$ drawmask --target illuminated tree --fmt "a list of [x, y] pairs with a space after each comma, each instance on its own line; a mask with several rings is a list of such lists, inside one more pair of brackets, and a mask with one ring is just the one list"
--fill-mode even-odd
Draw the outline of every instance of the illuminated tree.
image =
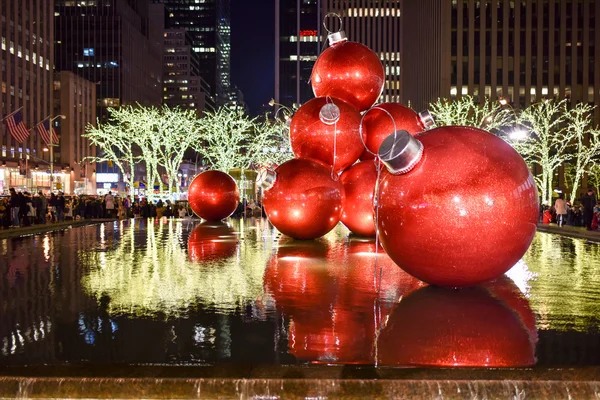
[[541, 174], [536, 175], [535, 178], [542, 200], [550, 204], [552, 200], [553, 179], [558, 168], [564, 163], [575, 157], [568, 151], [576, 132], [568, 128], [568, 113], [566, 100], [558, 102], [547, 100], [542, 102], [533, 104], [520, 112], [517, 122], [521, 129], [529, 133], [522, 138], [508, 138], [509, 142], [521, 155], [530, 166], [538, 165], [541, 169]]
[[430, 111], [433, 115], [437, 126], [445, 126], [449, 125], [468, 126], [479, 128], [497, 134], [504, 128], [511, 126], [514, 122], [514, 112], [510, 109], [505, 108], [500, 102], [492, 102], [487, 96], [483, 104], [475, 101], [474, 97], [466, 95], [455, 100], [443, 99], [438, 99], [437, 102], [430, 104]]
[[591, 168], [593, 158], [600, 157], [600, 130], [592, 130], [593, 117], [592, 113], [595, 107], [585, 103], [578, 103], [570, 111], [568, 115], [568, 129], [574, 137], [574, 141], [571, 150], [573, 157], [570, 164], [571, 168], [566, 169], [565, 172], [570, 172], [571, 180], [569, 201], [573, 202], [578, 198], [577, 193], [581, 182], [586, 172]]
[[252, 155], [251, 162], [257, 165], [272, 168], [277, 166], [293, 158], [289, 135], [289, 119], [283, 119], [276, 118], [270, 121], [266, 116], [263, 120], [256, 122], [254, 127], [254, 131], [259, 133], [254, 136], [255, 137], [250, 146], [250, 151]]
[[98, 147], [101, 150], [97, 156], [85, 158], [97, 163], [102, 162], [110, 162], [118, 167], [123, 177], [124, 182], [129, 184], [130, 194], [133, 195], [133, 187], [134, 171], [137, 158], [134, 153], [134, 148], [132, 145], [136, 132], [132, 127], [128, 119], [123, 119], [123, 115], [119, 109], [109, 108], [109, 123], [103, 123], [97, 122], [97, 128], [90, 124], [86, 127], [86, 133], [82, 136], [88, 138], [91, 145]]
[[599, 190], [600, 188], [600, 160], [596, 160], [595, 162], [591, 163], [591, 164], [587, 172], [588, 174], [588, 182], [589, 186], [587, 187], [593, 187], [597, 190]]

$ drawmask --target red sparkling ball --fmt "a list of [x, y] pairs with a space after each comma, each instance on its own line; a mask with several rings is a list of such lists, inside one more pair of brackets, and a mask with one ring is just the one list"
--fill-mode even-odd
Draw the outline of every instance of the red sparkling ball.
[[[399, 302], [378, 338], [379, 365], [407, 366], [466, 367], [518, 367], [535, 365], [535, 344], [516, 310], [510, 306], [511, 301], [496, 296], [495, 287], [508, 285], [513, 297], [523, 297], [509, 279], [503, 277], [488, 285], [454, 290], [429, 286], [416, 291]], [[529, 308], [530, 315], [526, 318], [532, 318], [533, 314]]]
[[409, 173], [396, 175], [383, 170], [380, 184], [378, 228], [382, 245], [390, 257], [405, 271], [430, 284], [452, 287], [468, 286], [500, 276], [516, 264], [528, 248], [536, 232], [538, 215], [538, 196], [535, 183], [525, 162], [511, 146], [492, 134], [475, 128], [448, 126], [427, 131], [417, 137], [423, 146], [423, 157]]
[[[302, 105], [293, 116], [290, 127], [290, 140], [293, 153], [300, 158], [308, 158], [320, 161], [330, 166], [334, 165], [335, 174], [338, 174], [358, 160], [364, 148], [359, 133], [361, 115], [352, 107], [343, 101], [336, 99], [315, 98]], [[340, 115], [337, 123], [329, 125], [320, 120], [320, 109], [329, 102], [333, 102], [339, 109]], [[334, 163], [334, 151], [335, 153], [335, 166]]]
[[383, 66], [378, 56], [370, 49], [362, 44], [349, 41], [344, 41], [333, 45], [325, 50], [318, 58], [313, 68], [311, 80], [313, 91], [316, 97], [324, 97], [328, 96], [344, 100], [360, 111], [367, 110], [376, 102], [383, 90], [385, 75]]
[[377, 171], [373, 161], [364, 161], [354, 165], [342, 173], [340, 180], [344, 187], [345, 195], [342, 204], [342, 210], [341, 221], [349, 230], [358, 235], [365, 236], [375, 236], [374, 210], [373, 207], [373, 195], [377, 177]]
[[237, 208], [239, 201], [239, 192], [236, 183], [232, 177], [221, 171], [212, 170], [206, 171], [196, 176], [189, 185], [188, 196], [189, 205], [195, 214], [204, 219], [212, 221], [217, 221], [229, 217]]
[[340, 181], [334, 181], [331, 176], [331, 170], [322, 163], [307, 159], [292, 159], [282, 164], [275, 170], [276, 178], [273, 186], [264, 192], [263, 203], [267, 216], [272, 224], [282, 233], [296, 239], [312, 239], [320, 237], [332, 230], [339, 221], [341, 213], [341, 204], [343, 196], [343, 187]]
[[[394, 127], [397, 130], [405, 130], [413, 136], [426, 130], [418, 114], [410, 108], [397, 103], [383, 103], [377, 105], [364, 115], [363, 124], [363, 131], [366, 135], [365, 145], [369, 151], [365, 150], [359, 159], [364, 160], [374, 159], [375, 155], [369, 152], [377, 154], [380, 146], [384, 139], [394, 132]], [[385, 110], [383, 111], [377, 108]]]
[[221, 222], [209, 221], [205, 221], [194, 228], [188, 239], [188, 253], [190, 261], [195, 262], [228, 258], [234, 255], [237, 247], [237, 237], [229, 225]]

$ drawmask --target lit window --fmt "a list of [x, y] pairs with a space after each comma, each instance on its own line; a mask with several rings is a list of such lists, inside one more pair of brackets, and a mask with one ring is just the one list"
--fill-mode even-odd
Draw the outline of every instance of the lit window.
[[95, 54], [94, 48], [84, 48], [83, 50], [84, 56], [94, 56]]

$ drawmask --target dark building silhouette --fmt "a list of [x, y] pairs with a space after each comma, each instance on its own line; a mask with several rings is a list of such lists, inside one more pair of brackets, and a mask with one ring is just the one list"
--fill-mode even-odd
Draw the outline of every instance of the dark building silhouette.
[[163, 7], [159, 4], [149, 4], [147, 0], [103, 0], [89, 1], [57, 0], [55, 6], [55, 62], [57, 71], [68, 70], [97, 84], [98, 117], [106, 116], [106, 108], [138, 103], [145, 105], [160, 105], [162, 101], [162, 19], [152, 17], [157, 13], [152, 12], [153, 7]]
[[[546, 98], [569, 99], [573, 102], [600, 103], [600, 69], [596, 65], [600, 50], [595, 44], [600, 42], [600, 30], [595, 27], [600, 18], [600, 7], [594, 0], [529, 0], [525, 1], [493, 0], [480, 1], [458, 0], [424, 0], [420, 1], [402, 0], [402, 98], [404, 102], [410, 101], [419, 110], [440, 97], [452, 98], [469, 94], [482, 99], [487, 95], [493, 100], [505, 99], [518, 109]], [[595, 109], [595, 121], [600, 123], [600, 110]]]
[[231, 102], [230, 87], [230, 58], [231, 44], [230, 37], [231, 33], [230, 20], [230, 0], [164, 0], [166, 19], [166, 29], [184, 29], [188, 31], [192, 40], [192, 51], [198, 55], [199, 60], [200, 74], [211, 87], [211, 94], [219, 106]]

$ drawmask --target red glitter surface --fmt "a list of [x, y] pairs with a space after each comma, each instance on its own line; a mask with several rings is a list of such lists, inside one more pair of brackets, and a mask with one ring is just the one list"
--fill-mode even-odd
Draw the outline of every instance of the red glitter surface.
[[189, 204], [195, 214], [204, 219], [211, 221], [217, 221], [229, 217], [235, 210], [239, 202], [239, 192], [236, 184], [232, 177], [221, 171], [212, 170], [203, 172], [195, 177], [189, 186], [188, 193], [188, 198]]
[[354, 165], [342, 173], [340, 179], [344, 187], [345, 195], [342, 205], [342, 211], [341, 220], [344, 225], [355, 234], [363, 236], [375, 236], [375, 230], [373, 200], [373, 195], [377, 178], [377, 173], [375, 165], [373, 161], [364, 161]]
[[505, 142], [489, 133], [475, 128], [450, 126], [430, 130], [418, 136], [424, 147], [423, 158], [411, 172], [397, 176], [383, 170], [380, 187], [380, 203], [378, 228], [382, 245], [393, 260], [407, 272], [424, 281], [436, 285], [454, 287], [467, 286], [500, 276], [514, 265], [527, 250], [536, 232], [538, 213], [538, 196], [535, 183], [525, 163], [515, 150]]

